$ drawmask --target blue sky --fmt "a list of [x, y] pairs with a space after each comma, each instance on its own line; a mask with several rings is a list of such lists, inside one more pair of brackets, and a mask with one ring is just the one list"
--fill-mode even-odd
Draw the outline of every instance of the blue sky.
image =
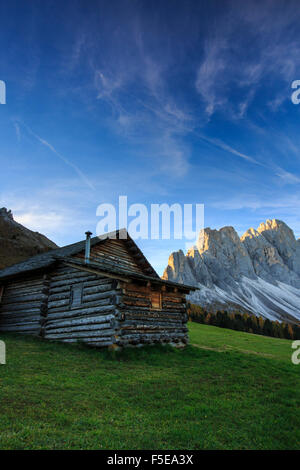
[[[97, 221], [96, 208], [101, 203], [117, 203], [118, 195], [128, 195], [128, 203], [205, 203], [205, 225], [214, 228], [232, 224], [241, 235], [250, 226], [256, 227], [267, 218], [281, 218], [300, 236], [299, 208], [300, 108], [291, 102], [291, 83], [300, 78], [300, 6], [298, 1], [162, 1], [44, 1], [26, 2], [13, 0], [0, 5], [0, 79], [6, 82], [8, 103], [0, 106], [0, 147], [1, 169], [0, 206], [11, 208], [16, 219], [30, 228], [42, 232], [61, 245], [82, 239], [87, 228], [95, 233]], [[169, 253], [185, 246], [185, 241], [172, 240], [148, 241], [140, 240], [139, 245], [160, 273], [166, 265]]]

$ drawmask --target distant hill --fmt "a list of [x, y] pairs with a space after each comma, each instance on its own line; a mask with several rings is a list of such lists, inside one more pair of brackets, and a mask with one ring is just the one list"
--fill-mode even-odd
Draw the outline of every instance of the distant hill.
[[0, 212], [0, 269], [17, 263], [37, 254], [45, 252], [58, 247], [57, 245], [42, 234], [30, 230], [18, 223], [14, 220], [11, 211], [1, 207]]
[[189, 297], [193, 303], [200, 305], [210, 312], [225, 309], [230, 312], [238, 311], [247, 312], [273, 320], [299, 322], [300, 318], [300, 239], [296, 240], [293, 231], [282, 221], [274, 219], [260, 224], [257, 230], [251, 228], [240, 238], [233, 227], [224, 227], [219, 230], [214, 230], [206, 228], [200, 232], [198, 241], [185, 255], [181, 250], [170, 255], [168, 265], [162, 278], [197, 286], [198, 290]]

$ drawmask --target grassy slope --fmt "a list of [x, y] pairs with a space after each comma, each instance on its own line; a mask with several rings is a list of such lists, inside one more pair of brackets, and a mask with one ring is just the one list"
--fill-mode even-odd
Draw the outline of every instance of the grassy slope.
[[0, 449], [35, 449], [39, 448], [58, 449], [66, 448], [99, 449], [290, 449], [299, 448], [300, 436], [300, 366], [291, 365], [291, 341], [263, 337], [191, 323], [191, 342], [197, 346], [178, 351], [168, 347], [153, 347], [126, 350], [120, 356], [76, 346], [45, 342], [40, 340], [8, 334], [1, 334], [7, 345], [7, 365], [0, 367]]

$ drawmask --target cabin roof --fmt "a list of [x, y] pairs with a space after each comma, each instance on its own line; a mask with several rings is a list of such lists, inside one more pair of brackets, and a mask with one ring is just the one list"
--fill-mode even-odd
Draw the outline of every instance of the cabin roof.
[[135, 272], [125, 269], [122, 267], [118, 267], [109, 263], [93, 263], [92, 261], [87, 264], [79, 258], [68, 258], [66, 257], [61, 260], [65, 263], [75, 268], [90, 271], [104, 275], [105, 273], [113, 275], [117, 278], [125, 280], [128, 279], [132, 280], [145, 281], [150, 281], [151, 284], [164, 285], [172, 287], [176, 287], [183, 290], [187, 291], [196, 290], [196, 287], [191, 286], [179, 283], [172, 281], [165, 280], [159, 277], [154, 277]]
[[138, 273], [117, 265], [106, 258], [96, 263], [91, 260], [88, 264], [79, 258], [74, 258], [73, 256], [85, 250], [85, 240], [56, 249], [51, 250], [45, 253], [36, 255], [24, 261], [0, 270], [0, 281], [15, 277], [23, 274], [48, 268], [54, 264], [60, 262], [65, 262], [74, 264], [78, 269], [90, 267], [96, 270], [125, 277], [132, 279], [148, 280], [155, 283], [177, 286], [186, 289], [195, 290], [195, 287], [185, 285], [161, 279], [134, 241], [131, 238], [125, 229], [121, 229], [104, 235], [91, 238], [91, 247], [104, 242], [108, 239], [113, 237], [122, 240], [130, 250], [134, 250], [138, 255], [136, 263], [143, 266], [143, 269], [147, 274]]

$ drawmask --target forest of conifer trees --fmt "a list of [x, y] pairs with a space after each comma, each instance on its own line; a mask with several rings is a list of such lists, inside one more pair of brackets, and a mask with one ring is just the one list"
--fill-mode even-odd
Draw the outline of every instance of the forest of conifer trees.
[[229, 329], [268, 336], [279, 338], [292, 339], [300, 339], [300, 327], [299, 325], [265, 319], [262, 317], [239, 312], [233, 313], [229, 313], [226, 311], [218, 311], [215, 313], [208, 312], [200, 306], [193, 304], [189, 304], [188, 313], [190, 321], [206, 324]]

